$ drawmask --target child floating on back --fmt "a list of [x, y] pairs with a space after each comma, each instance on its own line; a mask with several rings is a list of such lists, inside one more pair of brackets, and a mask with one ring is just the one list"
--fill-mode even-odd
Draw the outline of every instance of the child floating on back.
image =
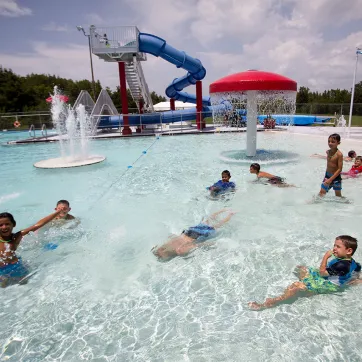
[[229, 171], [228, 170], [224, 170], [221, 175], [222, 177], [223, 178], [211, 186], [207, 188], [212, 196], [216, 196], [226, 192], [229, 191], [235, 190], [236, 186], [234, 182], [230, 182], [231, 175]]
[[256, 174], [258, 179], [265, 178], [269, 184], [278, 186], [279, 187], [294, 187], [294, 185], [287, 184], [284, 179], [278, 176], [273, 175], [269, 173], [260, 171], [261, 166], [257, 163], [254, 163], [250, 165], [250, 173], [255, 174]]
[[348, 172], [341, 172], [342, 178], [352, 178], [357, 177], [361, 172], [362, 174], [362, 156], [357, 156], [355, 159], [354, 165], [352, 167]]
[[[357, 248], [357, 239], [347, 235], [337, 236], [332, 250], [328, 250], [325, 254], [321, 262], [319, 269], [313, 268], [307, 268], [303, 266], [298, 266], [299, 277], [299, 281], [292, 284], [287, 288], [281, 296], [273, 298], [267, 298], [263, 303], [251, 302], [249, 304], [250, 308], [257, 310], [272, 307], [278, 303], [300, 296], [310, 296], [316, 294], [339, 292], [343, 286], [362, 283], [362, 281], [359, 277], [361, 270], [361, 265], [355, 261], [352, 257]], [[332, 257], [331, 261], [327, 261]]]

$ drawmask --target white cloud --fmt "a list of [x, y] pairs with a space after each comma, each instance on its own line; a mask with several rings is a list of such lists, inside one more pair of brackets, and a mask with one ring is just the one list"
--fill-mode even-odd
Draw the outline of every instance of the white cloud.
[[87, 21], [91, 26], [92, 24], [100, 26], [101, 25], [105, 25], [106, 23], [106, 21], [99, 15], [95, 13], [89, 13], [85, 15], [86, 22]]
[[[362, 0], [348, 0], [348, 6], [341, 6], [339, 0], [316, 0], [303, 2], [299, 0], [254, 0], [250, 2], [238, 0], [185, 0], [181, 3], [162, 0], [125, 0], [128, 7], [135, 11], [137, 17], [130, 17], [130, 23], [139, 24], [139, 30], [152, 33], [163, 38], [170, 44], [201, 60], [207, 70], [207, 76], [203, 83], [203, 92], [207, 96], [209, 84], [219, 78], [229, 74], [250, 69], [258, 69], [280, 73], [297, 81], [299, 86], [307, 86], [314, 90], [337, 88], [350, 89], [351, 85], [355, 58], [355, 46], [362, 45], [362, 31], [358, 32], [348, 31], [349, 23], [362, 20]], [[22, 74], [33, 72], [52, 73], [75, 79], [90, 79], [88, 47], [71, 44], [58, 45], [43, 43], [35, 43], [31, 54], [0, 54], [2, 64]], [[143, 63], [145, 76], [150, 89], [162, 94], [167, 86], [175, 77], [182, 76], [185, 72], [159, 58], [148, 55], [148, 61]], [[105, 86], [115, 87], [118, 83], [118, 71], [116, 63], [106, 63], [94, 57], [95, 76]], [[344, 25], [343, 31], [337, 40], [330, 40], [329, 30]], [[98, 14], [88, 14], [87, 18], [90, 23], [105, 23]], [[359, 66], [357, 81], [362, 81], [362, 66]], [[190, 87], [186, 92], [195, 93], [194, 87]], [[111, 13], [116, 15], [117, 9], [112, 7]]]
[[[59, 25], [52, 21], [52, 22], [49, 23], [45, 25], [40, 29], [44, 31], [57, 32], [68, 32], [72, 29], [67, 25], [66, 24], [62, 25]], [[74, 28], [75, 30], [75, 27]]]
[[[66, 78], [70, 78], [75, 80], [86, 79], [91, 79], [89, 54], [87, 45], [79, 45], [70, 43], [59, 46], [51, 45], [45, 42], [36, 42], [32, 44], [32, 51], [27, 53], [8, 54], [4, 53], [0, 53], [1, 65], [6, 68], [11, 68], [16, 74], [26, 75], [30, 73], [53, 74]], [[110, 86], [114, 88], [118, 83], [117, 68], [114, 63], [109, 64], [99, 60], [93, 56], [95, 78], [100, 80], [103, 86]]]
[[32, 11], [30, 8], [24, 7], [19, 6], [15, 0], [0, 0], [0, 16], [12, 17], [16, 17], [28, 15], [32, 15]]

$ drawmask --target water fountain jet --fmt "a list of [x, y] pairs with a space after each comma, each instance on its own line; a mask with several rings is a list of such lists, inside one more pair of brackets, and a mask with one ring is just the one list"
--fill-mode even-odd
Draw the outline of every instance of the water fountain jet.
[[79, 104], [75, 110], [65, 104], [64, 97], [61, 96], [56, 86], [54, 89], [54, 95], [51, 96], [51, 111], [53, 123], [59, 138], [60, 151], [61, 157], [39, 161], [34, 164], [35, 167], [52, 169], [57, 168], [66, 168], [84, 166], [99, 163], [105, 160], [105, 156], [89, 155], [89, 142], [91, 134], [91, 123], [89, 115], [87, 114], [83, 105]]
[[[215, 126], [223, 126], [225, 117], [229, 114], [246, 114], [247, 124], [247, 138], [246, 157], [254, 157], [258, 154], [256, 148], [257, 120], [258, 114], [273, 114], [280, 113], [285, 114], [285, 123], [289, 124], [288, 117], [295, 113], [295, 105], [297, 86], [296, 82], [283, 76], [273, 73], [254, 70], [250, 70], [244, 72], [233, 74], [218, 80], [210, 84], [210, 88], [211, 102], [217, 111], [213, 112], [213, 118]], [[220, 107], [221, 104], [229, 104], [229, 107]]]

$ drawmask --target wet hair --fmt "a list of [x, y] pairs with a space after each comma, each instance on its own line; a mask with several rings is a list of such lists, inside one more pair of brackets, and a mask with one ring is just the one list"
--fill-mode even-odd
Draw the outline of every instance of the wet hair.
[[256, 170], [258, 173], [260, 170], [260, 165], [258, 163], [254, 163], [250, 165], [250, 168], [252, 168]]
[[60, 204], [64, 204], [68, 206], [69, 208], [70, 206], [70, 205], [69, 201], [65, 200], [60, 200], [58, 201], [56, 206], [58, 206]]
[[342, 235], [337, 237], [336, 236], [336, 240], [341, 240], [343, 244], [346, 248], [351, 248], [352, 250], [352, 255], [354, 254], [357, 249], [357, 239], [348, 235]]
[[0, 213], [0, 219], [2, 218], [6, 218], [12, 223], [14, 227], [16, 226], [16, 222], [12, 214], [11, 214], [7, 212], [2, 212], [4, 213]]
[[221, 173], [223, 174], [227, 174], [230, 178], [231, 176], [231, 175], [229, 171], [228, 170], [225, 170]]
[[353, 150], [352, 150], [348, 152], [348, 157], [353, 158], [356, 154], [357, 153]]
[[328, 138], [328, 139], [332, 139], [331, 138], [337, 141], [338, 142], [340, 142], [341, 138], [339, 134], [335, 133], [333, 134], [331, 134]]

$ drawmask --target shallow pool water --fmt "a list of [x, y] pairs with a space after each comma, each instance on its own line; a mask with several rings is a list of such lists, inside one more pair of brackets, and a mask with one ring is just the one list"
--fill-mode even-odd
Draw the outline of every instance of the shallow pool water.
[[[310, 153], [325, 153], [327, 140], [319, 137], [296, 135], [285, 132], [258, 133], [258, 148], [268, 151], [277, 149], [280, 155], [293, 155], [288, 161], [267, 163], [263, 170], [284, 177], [297, 188], [279, 188], [254, 182], [255, 176], [249, 174], [249, 164], [227, 155], [234, 155], [245, 148], [246, 134], [224, 134], [103, 140], [91, 141], [91, 152], [108, 157], [104, 163], [83, 168], [47, 170], [33, 168], [33, 162], [60, 156], [57, 143], [0, 147], [2, 161], [0, 210], [13, 213], [19, 228], [25, 228], [52, 211], [58, 198], [71, 201], [72, 213], [82, 219], [79, 228], [48, 227], [24, 238], [18, 252], [36, 273], [29, 280], [28, 284], [0, 290], [2, 305], [0, 331], [1, 359], [12, 361], [253, 361], [361, 361], [362, 349], [358, 332], [362, 329], [362, 313], [359, 303], [362, 296], [362, 287], [351, 288], [342, 293], [302, 299], [260, 312], [248, 310], [247, 302], [253, 300], [261, 301], [268, 296], [275, 296], [296, 279], [293, 272], [296, 265], [318, 266], [326, 250], [331, 247], [337, 235], [347, 234], [360, 238], [361, 179], [343, 181], [343, 193], [349, 203], [339, 202], [330, 193], [323, 202], [312, 202], [318, 192], [325, 170], [325, 160], [309, 158]], [[195, 251], [187, 258], [176, 258], [166, 263], [159, 263], [150, 251], [153, 246], [197, 223], [205, 216], [224, 207], [232, 208], [237, 213], [215, 238], [215, 244]], [[217, 201], [209, 199], [205, 188], [218, 180], [223, 169], [229, 169], [238, 188], [234, 196]], [[57, 243], [58, 248], [50, 251], [43, 248], [48, 242]], [[345, 153], [352, 147], [342, 141], [341, 148]], [[355, 253], [356, 260], [362, 260], [362, 248]], [[141, 153], [153, 143], [147, 154]], [[131, 168], [127, 167], [143, 155]]]

